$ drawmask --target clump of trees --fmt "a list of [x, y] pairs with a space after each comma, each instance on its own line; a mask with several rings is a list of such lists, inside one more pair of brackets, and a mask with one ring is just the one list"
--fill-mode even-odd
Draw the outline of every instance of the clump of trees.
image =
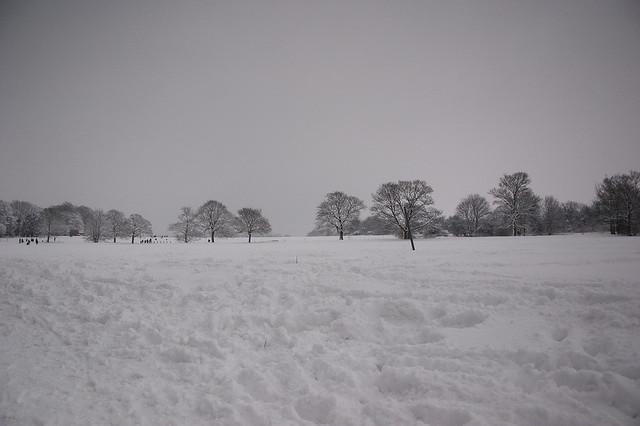
[[26, 201], [15, 200], [9, 203], [0, 200], [0, 219], [3, 225], [3, 235], [11, 236], [30, 237], [34, 237], [39, 236], [43, 225], [42, 209], [39, 207]]
[[456, 214], [446, 219], [446, 228], [452, 234], [458, 236], [471, 236], [482, 235], [486, 236], [552, 234], [563, 232], [583, 232], [595, 229], [595, 224], [592, 209], [586, 205], [572, 201], [561, 203], [553, 196], [547, 196], [543, 198], [535, 194], [530, 187], [531, 180], [528, 174], [524, 172], [518, 172], [511, 174], [505, 174], [500, 178], [497, 186], [488, 192], [494, 199], [493, 203], [496, 207], [493, 211], [488, 201], [478, 194], [469, 195], [458, 204]]
[[181, 207], [177, 222], [170, 225], [170, 230], [175, 233], [176, 237], [183, 242], [187, 243], [206, 235], [209, 243], [214, 243], [216, 235], [230, 236], [240, 233], [246, 233], [250, 244], [253, 234], [267, 234], [271, 232], [271, 226], [268, 220], [262, 214], [261, 209], [243, 208], [238, 211], [238, 216], [233, 216], [222, 202], [212, 200], [208, 200], [196, 210], [189, 207]]
[[547, 234], [604, 231], [606, 225], [611, 234], [637, 235], [640, 224], [640, 173], [632, 171], [627, 174], [619, 174], [605, 178], [596, 188], [596, 199], [589, 205], [573, 201], [560, 202], [553, 196], [540, 197], [533, 193], [530, 187], [530, 178], [525, 172], [504, 175], [500, 180], [497, 187], [488, 192], [494, 197], [496, 209], [485, 214], [475, 232], [470, 232], [467, 199], [461, 201], [455, 215], [448, 218], [445, 226], [451, 234], [468, 236], [479, 235], [506, 235]]
[[616, 234], [637, 235], [640, 223], [640, 172], [636, 171], [631, 171], [626, 174], [617, 174], [610, 177], [605, 177], [601, 183], [597, 185], [595, 207], [602, 221], [608, 225], [611, 234]]
[[427, 236], [439, 232], [443, 221], [441, 212], [432, 206], [433, 202], [431, 195], [433, 189], [423, 180], [388, 182], [381, 185], [372, 196], [371, 215], [361, 221], [359, 217], [365, 206], [363, 201], [356, 197], [339, 191], [328, 193], [316, 209], [316, 226], [310, 235], [328, 235], [335, 232], [342, 241], [345, 233], [358, 234], [395, 234], [399, 237], [410, 241], [411, 247], [415, 250], [414, 236], [419, 235]]
[[26, 201], [17, 200], [10, 202], [0, 201], [0, 236], [21, 237], [34, 237], [45, 236], [48, 243], [55, 236], [83, 236], [93, 242], [103, 241], [107, 237], [116, 242], [118, 237], [132, 236], [132, 244], [134, 236], [152, 235], [151, 223], [139, 214], [133, 214], [127, 218], [122, 212], [114, 209], [105, 212], [100, 209], [95, 209], [85, 206], [75, 206], [69, 202], [42, 208]]
[[389, 182], [382, 184], [372, 196], [371, 216], [360, 221], [359, 215], [363, 205], [347, 220], [342, 220], [327, 205], [342, 205], [331, 201], [353, 197], [339, 192], [328, 194], [318, 207], [316, 215], [316, 228], [308, 235], [328, 235], [336, 231], [339, 235], [346, 233], [375, 235], [396, 234], [399, 238], [410, 239], [412, 249], [416, 249], [412, 238], [418, 235], [452, 234], [458, 236], [495, 236], [550, 235], [561, 233], [604, 231], [606, 225], [612, 234], [637, 235], [640, 225], [640, 173], [634, 171], [605, 178], [597, 187], [595, 200], [589, 205], [570, 200], [561, 202], [551, 195], [541, 197], [533, 192], [529, 175], [524, 171], [501, 175], [496, 187], [488, 191], [492, 201], [477, 193], [467, 195], [458, 204], [454, 215], [444, 219], [439, 211], [433, 207], [432, 188], [423, 180]]
[[544, 233], [551, 235], [561, 231], [563, 228], [563, 210], [559, 201], [554, 196], [546, 196], [542, 203], [541, 222], [542, 228]]

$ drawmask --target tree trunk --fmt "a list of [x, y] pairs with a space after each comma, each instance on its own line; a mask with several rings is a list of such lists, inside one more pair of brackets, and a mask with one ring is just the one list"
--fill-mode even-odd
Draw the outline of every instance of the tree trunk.
[[216, 232], [212, 230], [211, 233], [211, 243], [214, 243], [214, 232]]
[[344, 238], [343, 239], [344, 234], [343, 229], [340, 229], [339, 234], [339, 240], [343, 240]]
[[631, 223], [632, 219], [632, 210], [633, 209], [629, 208], [627, 210], [627, 230], [628, 230], [627, 234], [628, 236], [632, 236], [633, 235]]
[[406, 208], [404, 208], [405, 219], [406, 229], [407, 227], [406, 232], [408, 235], [409, 240], [410, 238], [411, 248], [412, 246], [412, 251], [415, 251], [415, 247], [413, 237], [410, 226], [410, 221], [409, 219], [408, 221]]
[[132, 234], [131, 239], [131, 244], [135, 244], [134, 243], [135, 234]]
[[116, 243], [116, 237], [114, 234], [114, 237], [113, 242]]
[[252, 235], [249, 231], [248, 236], [248, 242], [251, 243], [251, 237]]

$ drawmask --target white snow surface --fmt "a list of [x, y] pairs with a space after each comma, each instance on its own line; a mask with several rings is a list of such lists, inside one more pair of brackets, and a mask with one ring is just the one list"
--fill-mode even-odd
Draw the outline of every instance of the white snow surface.
[[0, 425], [427, 425], [438, 426], [485, 425], [639, 425], [640, 417], [640, 238], [611, 237], [606, 234], [515, 238], [442, 238], [417, 241], [417, 251], [410, 252], [409, 242], [386, 238], [259, 238], [252, 244], [236, 239], [188, 244], [94, 244], [61, 237], [56, 243], [25, 246], [13, 240], [0, 241]]

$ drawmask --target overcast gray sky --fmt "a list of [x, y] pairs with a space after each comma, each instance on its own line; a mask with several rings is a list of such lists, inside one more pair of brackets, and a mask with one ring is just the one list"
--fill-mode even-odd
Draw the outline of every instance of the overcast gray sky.
[[525, 170], [532, 178], [532, 188], [539, 194], [586, 202], [593, 198], [594, 185], [606, 175], [640, 168], [640, 1], [520, 1], [510, 0], [460, 1], [144, 1], [5, 0], [0, 2], [0, 200], [23, 199], [45, 206], [66, 200], [99, 208], [138, 212], [153, 221], [155, 232], [163, 232], [184, 204], [196, 207], [208, 199], [218, 199], [234, 211], [245, 206], [261, 207], [277, 233], [304, 234], [313, 228], [315, 208], [327, 192], [341, 189], [370, 203], [370, 195], [384, 181], [421, 178], [433, 186], [435, 205], [450, 215], [461, 198], [474, 191], [485, 195], [503, 173]]

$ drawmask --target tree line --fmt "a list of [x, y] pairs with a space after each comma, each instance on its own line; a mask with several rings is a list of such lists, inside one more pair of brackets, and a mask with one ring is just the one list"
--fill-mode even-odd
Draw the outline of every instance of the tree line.
[[413, 237], [419, 235], [452, 234], [458, 236], [470, 236], [533, 235], [580, 232], [608, 231], [612, 234], [637, 235], [640, 225], [640, 172], [632, 171], [604, 178], [596, 187], [596, 197], [590, 205], [572, 201], [560, 202], [553, 196], [540, 197], [530, 188], [531, 180], [526, 171], [503, 175], [496, 186], [486, 193], [492, 197], [492, 203], [480, 194], [471, 194], [462, 199], [457, 206], [455, 214], [446, 218], [433, 206], [432, 189], [424, 180], [390, 182], [382, 184], [372, 196], [371, 216], [361, 221], [360, 214], [365, 207], [364, 202], [356, 197], [339, 191], [327, 194], [316, 210], [316, 226], [309, 235], [324, 235], [337, 234], [342, 241], [344, 233], [378, 235], [394, 233], [401, 238], [410, 240], [411, 246], [415, 251]]
[[99, 209], [93, 209], [84, 205], [76, 206], [68, 202], [43, 208], [26, 201], [15, 200], [10, 202], [0, 200], [0, 236], [17, 237], [46, 237], [46, 241], [50, 242], [51, 237], [64, 235], [73, 236], [83, 235], [91, 241], [96, 242], [106, 239], [112, 239], [114, 243], [120, 238], [130, 238], [133, 244], [136, 237], [149, 236], [153, 233], [151, 222], [138, 213], [127, 216], [121, 211], [114, 209], [106, 211]]
[[[463, 236], [533, 235], [580, 232], [608, 231], [612, 234], [637, 235], [640, 227], [640, 172], [631, 172], [605, 177], [596, 187], [594, 199], [589, 205], [573, 201], [561, 202], [551, 195], [541, 197], [533, 192], [529, 175], [524, 172], [503, 175], [495, 187], [488, 191], [491, 201], [479, 194], [469, 194], [459, 202], [454, 215], [446, 217], [433, 206], [432, 187], [423, 180], [389, 182], [382, 184], [372, 196], [370, 217], [360, 220], [361, 211], [367, 206], [358, 198], [340, 191], [328, 193], [316, 209], [316, 226], [309, 235], [337, 235], [341, 241], [345, 234], [359, 235], [375, 235], [394, 234], [400, 238], [409, 240], [415, 250], [414, 237], [447, 234]], [[83, 235], [91, 241], [98, 242], [105, 239], [130, 238], [132, 244], [137, 237], [152, 235], [152, 224], [140, 214], [135, 213], [128, 216], [115, 209], [105, 211], [84, 206], [75, 206], [68, 202], [44, 208], [19, 200], [8, 202], [0, 200], [0, 236], [19, 237], [46, 236], [47, 242], [55, 235]], [[181, 207], [177, 221], [169, 227], [177, 238], [186, 243], [204, 236], [213, 244], [217, 236], [229, 237], [243, 232], [251, 243], [252, 236], [271, 233], [271, 225], [260, 209], [245, 207], [232, 214], [222, 202], [209, 200], [197, 208]]]

